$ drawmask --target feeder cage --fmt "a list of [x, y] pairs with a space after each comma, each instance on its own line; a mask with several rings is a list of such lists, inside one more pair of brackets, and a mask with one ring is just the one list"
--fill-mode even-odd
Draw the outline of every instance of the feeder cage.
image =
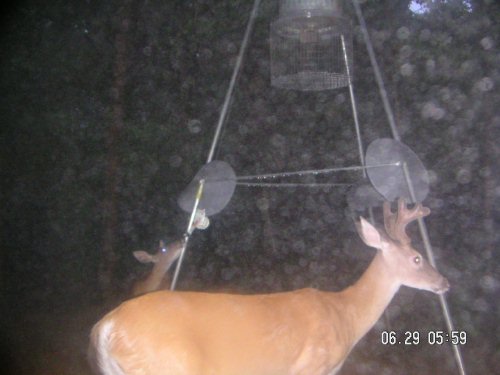
[[349, 85], [349, 76], [352, 71], [352, 35], [350, 22], [343, 18], [338, 0], [281, 0], [278, 19], [271, 24], [270, 36], [271, 74], [271, 83], [274, 87], [307, 91], [315, 91], [340, 88]]

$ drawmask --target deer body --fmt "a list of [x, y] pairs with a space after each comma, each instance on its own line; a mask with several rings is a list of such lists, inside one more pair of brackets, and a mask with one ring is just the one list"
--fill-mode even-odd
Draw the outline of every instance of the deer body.
[[332, 375], [337, 373], [352, 348], [377, 321], [401, 285], [442, 293], [448, 289], [449, 283], [408, 244], [402, 245], [384, 237], [372, 226], [362, 218], [359, 231], [366, 244], [379, 250], [367, 270], [356, 283], [340, 292], [324, 292], [313, 289], [305, 289], [289, 292], [259, 295], [245, 295], [165, 291], [152, 293], [126, 302], [105, 316], [92, 330], [91, 339], [97, 362], [103, 374], [199, 375]]

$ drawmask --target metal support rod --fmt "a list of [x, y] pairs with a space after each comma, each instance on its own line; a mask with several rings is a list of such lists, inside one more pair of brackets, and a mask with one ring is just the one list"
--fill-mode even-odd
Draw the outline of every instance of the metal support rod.
[[[210, 163], [213, 159], [216, 147], [219, 140], [222, 128], [225, 122], [236, 82], [242, 65], [243, 59], [257, 14], [260, 3], [260, 0], [255, 0], [253, 6], [252, 10], [245, 32], [244, 36], [237, 58], [236, 62], [230, 82], [223, 104], [212, 142], [207, 159], [206, 163]], [[171, 285], [170, 289], [175, 290], [178, 277], [191, 232], [195, 214], [203, 190], [204, 180], [201, 180], [196, 201], [192, 212], [185, 237], [185, 242], [179, 258], [177, 262], [175, 273]]]
[[280, 183], [275, 183], [261, 182], [263, 183], [255, 182], [236, 182], [236, 185], [250, 187], [278, 188], [297, 188], [301, 187], [314, 188], [322, 188], [341, 187], [345, 187], [354, 185], [354, 183]]
[[174, 276], [171, 283], [170, 290], [175, 290], [176, 285], [180, 271], [187, 246], [190, 236], [193, 230], [193, 225], [198, 206], [202, 196], [205, 182], [205, 179], [200, 179], [195, 201], [186, 232], [184, 235], [184, 244], [181, 253], [177, 262], [175, 271]]
[[[344, 59], [348, 80], [348, 84], [354, 121], [355, 125], [356, 136], [357, 136], [358, 149], [360, 160], [361, 165], [365, 167], [364, 157], [364, 153], [359, 123], [356, 103], [354, 93], [351, 76], [345, 41], [344, 35], [341, 35], [341, 40]], [[367, 177], [367, 173], [365, 169], [363, 169], [363, 177], [365, 178]]]
[[386, 114], [392, 133], [394, 139], [400, 142], [400, 137], [396, 125], [393, 112], [389, 101], [387, 92], [385, 87], [380, 68], [377, 61], [367, 28], [358, 0], [352, 0], [353, 5], [359, 22], [367, 50], [374, 72], [383, 104]]
[[227, 114], [238, 75], [241, 69], [243, 59], [248, 43], [249, 38], [254, 25], [260, 3], [260, 0], [255, 0], [252, 11], [244, 36], [230, 82], [221, 111], [214, 136], [207, 160], [207, 163], [211, 162], [214, 156], [215, 150], [221, 133], [222, 127], [226, 119]]
[[[426, 225], [423, 218], [418, 218], [418, 224], [420, 232], [429, 262], [434, 268], [437, 268], [434, 257], [434, 253], [430, 242]], [[449, 333], [455, 330], [449, 310], [446, 298], [442, 293], [439, 297], [441, 306]], [[412, 202], [413, 203], [417, 202], [413, 184], [411, 180], [408, 167], [406, 161], [402, 165], [403, 171]], [[459, 345], [452, 345], [456, 362], [461, 375], [466, 375], [463, 359], [460, 350]]]
[[[378, 64], [368, 31], [364, 17], [360, 6], [358, 0], [352, 0], [356, 15], [358, 19], [368, 53], [374, 72], [383, 104], [393, 137], [396, 141], [400, 141], [400, 136], [396, 124], [391, 106], [388, 97], [387, 91], [385, 87], [380, 68]], [[422, 218], [418, 218], [418, 225], [430, 264], [435, 267], [435, 263], [433, 251], [429, 238], [425, 222]], [[447, 302], [444, 295], [438, 295], [447, 327], [450, 332], [454, 330], [454, 328]], [[412, 201], [416, 203], [416, 198], [414, 189], [406, 163], [402, 163], [402, 167], [403, 171]], [[456, 362], [461, 375], [466, 375], [465, 369], [459, 346], [452, 345]]]
[[395, 163], [388, 163], [376, 165], [364, 166], [337, 167], [333, 168], [319, 169], [308, 170], [294, 171], [285, 172], [271, 173], [259, 175], [253, 175], [239, 176], [235, 179], [238, 181], [253, 180], [261, 180], [271, 178], [275, 178], [295, 176], [324, 174], [336, 172], [362, 170], [370, 168], [379, 168], [391, 166], [400, 166], [400, 161]]

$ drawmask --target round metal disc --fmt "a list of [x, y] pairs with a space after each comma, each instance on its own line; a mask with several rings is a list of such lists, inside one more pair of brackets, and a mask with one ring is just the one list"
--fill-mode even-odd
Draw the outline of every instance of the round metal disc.
[[[409, 147], [402, 143], [392, 139], [384, 138], [373, 141], [367, 149], [365, 161], [369, 178], [374, 187], [383, 197], [389, 201], [393, 201], [400, 197], [404, 198], [408, 201], [411, 201], [411, 197], [403, 168], [403, 163], [406, 163], [408, 169], [410, 180], [414, 190], [416, 201], [419, 202], [423, 201], [429, 192], [429, 179], [427, 171], [418, 157]], [[401, 165], [387, 166], [380, 166], [387, 164], [394, 164], [399, 163]]]
[[234, 192], [236, 184], [236, 176], [232, 168], [227, 162], [221, 161], [212, 161], [201, 168], [189, 184], [180, 195], [178, 199], [178, 203], [182, 210], [191, 214], [195, 201], [200, 179], [204, 179], [205, 181], [201, 199], [197, 209], [205, 209], [206, 216], [211, 216], [221, 211], [229, 202]]

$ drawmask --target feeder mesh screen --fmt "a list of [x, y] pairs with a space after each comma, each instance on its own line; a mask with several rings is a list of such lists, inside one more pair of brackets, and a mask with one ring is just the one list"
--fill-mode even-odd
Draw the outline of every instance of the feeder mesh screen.
[[343, 34], [345, 44], [350, 73], [352, 78], [352, 37], [350, 25], [345, 19], [337, 17], [312, 17], [318, 20], [317, 24], [311, 27], [311, 19], [301, 18], [281, 18], [271, 24], [270, 37], [271, 77], [271, 84], [276, 87], [286, 89], [292, 89], [304, 91], [315, 91], [340, 88], [348, 85], [349, 83], [341, 39]]

